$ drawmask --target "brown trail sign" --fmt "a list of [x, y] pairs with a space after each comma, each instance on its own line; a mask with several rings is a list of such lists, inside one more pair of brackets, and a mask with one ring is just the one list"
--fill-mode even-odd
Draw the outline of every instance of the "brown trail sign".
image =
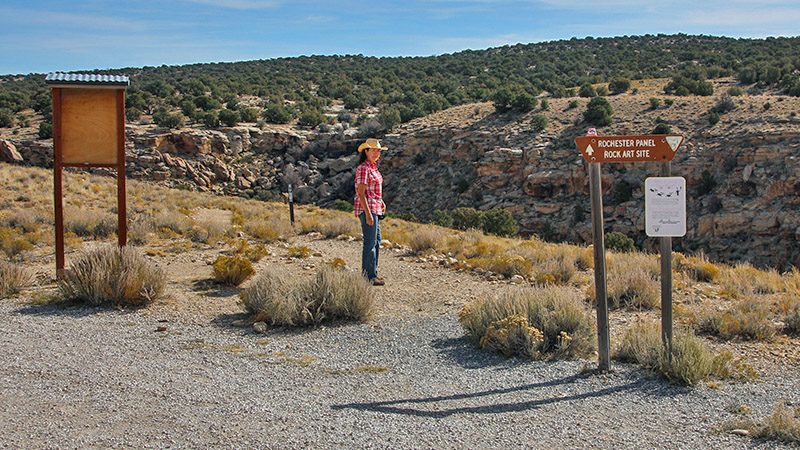
[[[585, 136], [575, 138], [576, 145], [582, 156], [589, 164], [590, 194], [592, 210], [595, 286], [597, 305], [598, 345], [598, 368], [605, 371], [610, 369], [610, 339], [606, 279], [602, 197], [600, 163], [649, 162], [660, 162], [660, 177], [669, 177], [671, 172], [671, 162], [677, 151], [684, 141], [684, 136], [677, 135], [596, 136], [596, 129], [590, 128]], [[662, 338], [671, 358], [672, 340], [672, 306], [671, 237], [660, 237]]]
[[679, 135], [639, 135], [637, 136], [586, 136], [576, 138], [576, 144], [585, 160], [590, 163], [647, 162], [663, 162], [672, 161], [678, 149], [683, 142], [684, 137]]

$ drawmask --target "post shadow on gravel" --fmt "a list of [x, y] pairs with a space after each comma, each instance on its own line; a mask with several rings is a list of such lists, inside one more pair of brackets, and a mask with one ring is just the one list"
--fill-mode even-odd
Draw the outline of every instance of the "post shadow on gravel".
[[529, 362], [519, 358], [508, 358], [497, 353], [486, 351], [479, 351], [468, 337], [464, 336], [459, 337], [443, 338], [435, 339], [431, 341], [431, 347], [435, 349], [446, 358], [466, 369], [495, 368], [499, 370], [520, 366]]
[[41, 305], [31, 305], [25, 306], [17, 310], [17, 313], [24, 315], [39, 316], [53, 316], [72, 317], [79, 318], [107, 312], [113, 312], [127, 314], [136, 312], [139, 308], [135, 307], [120, 308], [112, 305], [88, 305], [84, 303], [73, 301], [61, 301], [63, 302]]
[[211, 279], [201, 279], [192, 282], [192, 291], [209, 297], [220, 298], [231, 297], [238, 296], [243, 289], [237, 286], [230, 286], [218, 283]]
[[[547, 405], [575, 401], [581, 401], [626, 392], [639, 391], [656, 396], [668, 397], [685, 393], [687, 389], [664, 384], [658, 381], [639, 376], [628, 377], [628, 381], [624, 383], [567, 396], [549, 397], [545, 395], [538, 399], [518, 402], [506, 402], [473, 406], [442, 408], [435, 406], [440, 402], [451, 402], [461, 400], [472, 400], [499, 395], [541, 390], [542, 394], [547, 394], [547, 389], [561, 385], [571, 384], [593, 376], [591, 374], [581, 373], [558, 379], [512, 387], [443, 396], [402, 399], [387, 401], [342, 404], [331, 406], [335, 410], [353, 409], [353, 410], [405, 415], [427, 418], [443, 418], [457, 414], [493, 414], [534, 410]], [[413, 405], [425, 405], [434, 410], [422, 409]]]

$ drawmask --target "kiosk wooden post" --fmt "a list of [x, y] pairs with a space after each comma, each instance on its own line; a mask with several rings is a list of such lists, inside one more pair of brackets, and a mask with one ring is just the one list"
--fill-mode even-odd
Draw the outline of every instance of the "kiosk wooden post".
[[45, 82], [51, 87], [53, 110], [54, 179], [54, 197], [56, 260], [57, 278], [63, 278], [65, 266], [64, 245], [63, 172], [63, 167], [100, 167], [115, 168], [117, 172], [118, 245], [125, 246], [127, 242], [126, 192], [125, 175], [125, 90], [129, 85], [129, 78], [122, 76], [83, 74], [52, 73], [47, 75]]

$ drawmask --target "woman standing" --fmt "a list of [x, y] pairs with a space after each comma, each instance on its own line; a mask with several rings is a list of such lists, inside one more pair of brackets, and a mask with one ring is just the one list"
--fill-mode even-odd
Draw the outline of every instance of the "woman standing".
[[378, 139], [370, 138], [358, 147], [359, 157], [359, 164], [356, 171], [355, 182], [356, 193], [354, 203], [355, 214], [360, 220], [363, 234], [362, 273], [373, 286], [382, 286], [386, 283], [377, 275], [379, 251], [381, 243], [380, 218], [384, 214], [386, 207], [382, 199], [382, 186], [383, 178], [376, 165], [382, 150], [386, 150], [386, 147], [382, 147]]

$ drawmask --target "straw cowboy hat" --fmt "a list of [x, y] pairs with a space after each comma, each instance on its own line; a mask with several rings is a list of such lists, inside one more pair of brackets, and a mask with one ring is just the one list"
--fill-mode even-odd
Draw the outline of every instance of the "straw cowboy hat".
[[389, 147], [382, 147], [380, 141], [374, 138], [369, 138], [357, 148], [359, 153], [365, 150], [370, 149], [376, 149], [387, 150]]

